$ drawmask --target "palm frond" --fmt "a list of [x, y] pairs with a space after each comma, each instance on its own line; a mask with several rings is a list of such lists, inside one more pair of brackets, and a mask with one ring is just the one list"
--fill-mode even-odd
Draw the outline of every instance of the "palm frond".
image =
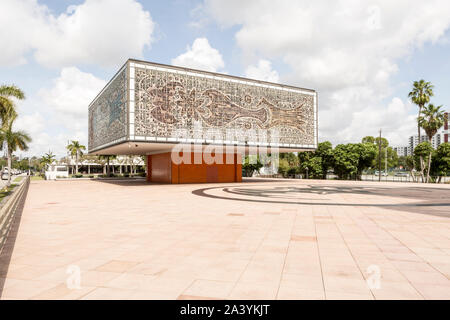
[[23, 91], [21, 89], [14, 85], [1, 85], [0, 88], [0, 95], [6, 97], [13, 97], [18, 99], [21, 100], [25, 99], [25, 95]]

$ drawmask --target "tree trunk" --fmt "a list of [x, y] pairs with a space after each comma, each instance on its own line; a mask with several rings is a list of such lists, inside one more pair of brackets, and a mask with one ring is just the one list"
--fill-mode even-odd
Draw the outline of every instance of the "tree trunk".
[[7, 186], [8, 188], [11, 184], [11, 157], [12, 157], [9, 147], [8, 148], [7, 158], [8, 168], [8, 177]]
[[428, 183], [430, 179], [430, 171], [431, 163], [432, 151], [430, 151], [428, 162], [427, 177], [427, 178], [426, 182]]
[[110, 174], [110, 170], [109, 159], [109, 155], [107, 158], [107, 176], [111, 175]]
[[[418, 144], [420, 144], [421, 136], [420, 131], [419, 118], [421, 113], [422, 107], [422, 105], [419, 105], [419, 110], [418, 117], [417, 122], [418, 120]], [[420, 167], [421, 175], [422, 182], [424, 182], [424, 178], [423, 171], [424, 171], [423, 164], [423, 160], [421, 155], [420, 157], [420, 161], [421, 169]]]
[[[421, 141], [419, 140], [421, 140], [420, 127], [419, 122], [418, 124], [418, 143], [419, 145]], [[421, 105], [419, 105], [419, 109], [418, 118], [419, 119], [421, 112], [421, 110], [423, 106]]]
[[74, 174], [78, 174], [78, 151], [76, 154], [76, 161], [75, 165], [76, 169], [75, 168], [76, 173]]
[[425, 171], [424, 165], [424, 161], [422, 156], [420, 156], [420, 163], [421, 169], [420, 173], [421, 175], [421, 179], [422, 183], [425, 182], [424, 169]]
[[410, 173], [414, 183], [415, 181], [416, 183], [415, 175], [413, 173], [413, 169], [410, 169]]

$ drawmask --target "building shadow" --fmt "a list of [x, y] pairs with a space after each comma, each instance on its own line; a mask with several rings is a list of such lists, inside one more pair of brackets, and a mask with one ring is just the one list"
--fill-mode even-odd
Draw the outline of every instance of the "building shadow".
[[173, 186], [180, 185], [219, 185], [224, 186], [229, 185], [233, 185], [245, 183], [266, 183], [283, 182], [283, 179], [259, 178], [243, 178], [241, 182], [232, 182], [226, 183], [222, 182], [198, 183], [184, 183], [176, 184], [153, 182], [149, 182], [144, 179], [125, 179], [92, 179], [92, 181], [109, 184], [121, 186], [150, 186], [159, 185], [166, 186], [175, 185]]
[[10, 230], [3, 248], [0, 254], [0, 299], [2, 295], [10, 263], [11, 259], [14, 249], [17, 237], [21, 219], [29, 188], [29, 186], [27, 186], [24, 191], [18, 204], [16, 210]]

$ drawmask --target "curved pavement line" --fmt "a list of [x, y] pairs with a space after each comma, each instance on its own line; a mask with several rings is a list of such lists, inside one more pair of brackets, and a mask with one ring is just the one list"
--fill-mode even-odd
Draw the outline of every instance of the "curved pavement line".
[[206, 191], [216, 189], [222, 189], [222, 191], [232, 193], [231, 191], [227, 190], [229, 188], [221, 186], [222, 187], [215, 187], [205, 188], [194, 190], [191, 193], [195, 195], [205, 197], [217, 199], [228, 200], [263, 203], [284, 204], [290, 204], [309, 205], [320, 206], [324, 205], [333, 206], [355, 206], [360, 207], [364, 206], [381, 207], [423, 207], [446, 206], [450, 206], [450, 203], [434, 203], [396, 204], [368, 204], [360, 203], [362, 204], [332, 203], [321, 203], [301, 202], [279, 201], [260, 200], [252, 199], [246, 199], [226, 197], [207, 194]]

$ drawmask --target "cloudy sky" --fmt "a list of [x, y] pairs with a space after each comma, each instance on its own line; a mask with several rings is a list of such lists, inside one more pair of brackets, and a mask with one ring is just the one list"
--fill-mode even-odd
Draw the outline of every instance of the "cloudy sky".
[[27, 99], [18, 104], [20, 114], [15, 128], [27, 130], [34, 138], [30, 151], [24, 154], [41, 155], [49, 150], [63, 157], [68, 139], [77, 139], [87, 145], [87, 106], [128, 57], [219, 72], [316, 89], [319, 93], [319, 141], [330, 140], [333, 144], [358, 141], [365, 135], [376, 135], [380, 127], [393, 145], [406, 145], [408, 136], [416, 132], [414, 121], [417, 110], [406, 98], [413, 81], [423, 78], [435, 84], [434, 103], [450, 109], [450, 2], [446, 0], [417, 1], [413, 0], [340, 0], [303, 1], [299, 0], [204, 0], [142, 1], [131, 0], [0, 0], [0, 83], [17, 85], [25, 91]]

